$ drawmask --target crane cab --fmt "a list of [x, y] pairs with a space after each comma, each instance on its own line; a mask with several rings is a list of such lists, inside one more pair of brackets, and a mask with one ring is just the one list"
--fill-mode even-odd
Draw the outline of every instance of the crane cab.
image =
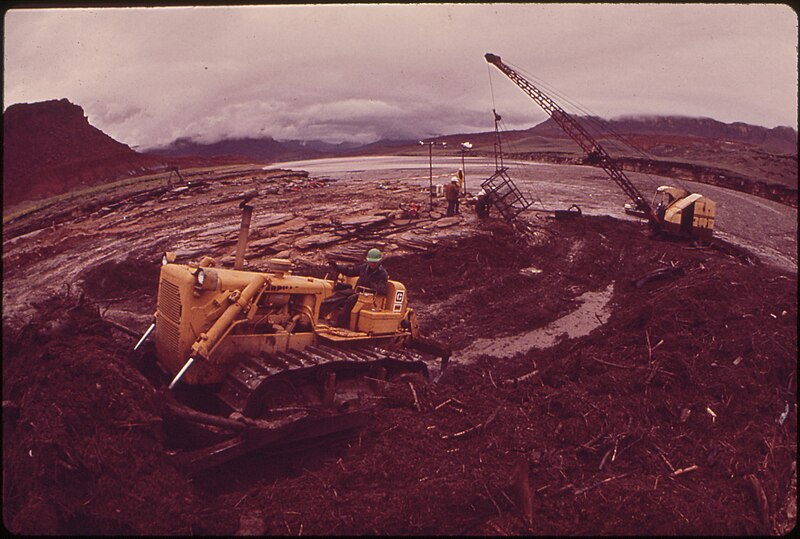
[[[715, 202], [708, 198], [697, 193], [690, 193], [683, 188], [665, 185], [657, 188], [651, 205], [659, 221], [660, 231], [672, 236], [703, 239], [710, 239], [713, 234], [716, 210]], [[646, 213], [631, 203], [625, 203], [624, 208], [626, 213], [642, 218], [649, 218]]]
[[654, 200], [655, 211], [661, 222], [662, 231], [671, 235], [704, 239], [710, 239], [713, 233], [716, 210], [715, 202], [698, 193], [690, 193], [684, 189], [671, 186], [661, 186], [656, 189]]

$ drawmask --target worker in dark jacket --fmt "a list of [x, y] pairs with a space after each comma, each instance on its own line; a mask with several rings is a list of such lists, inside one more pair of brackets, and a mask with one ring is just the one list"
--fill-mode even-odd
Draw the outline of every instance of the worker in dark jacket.
[[446, 216], [452, 216], [457, 213], [458, 201], [460, 190], [458, 184], [458, 177], [453, 176], [449, 184], [444, 186], [444, 195], [448, 205]]
[[341, 327], [348, 327], [351, 312], [358, 299], [358, 287], [374, 290], [378, 294], [385, 294], [388, 286], [388, 274], [381, 264], [383, 254], [377, 249], [373, 248], [368, 251], [365, 262], [355, 266], [340, 268], [334, 260], [328, 263], [336, 274], [342, 274], [350, 277], [359, 276], [356, 285], [356, 290], [348, 286], [338, 286], [333, 296], [323, 301], [323, 306], [330, 309], [341, 305], [341, 311], [337, 319], [337, 325]]
[[482, 188], [478, 193], [476, 197], [476, 213], [479, 218], [485, 218], [489, 216], [490, 210], [491, 205], [489, 200], [488, 193]]

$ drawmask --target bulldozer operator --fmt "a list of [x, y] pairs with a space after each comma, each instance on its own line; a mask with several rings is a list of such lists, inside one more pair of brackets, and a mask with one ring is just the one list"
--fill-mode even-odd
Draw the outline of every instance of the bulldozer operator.
[[376, 294], [386, 294], [389, 279], [388, 274], [381, 263], [382, 257], [381, 251], [375, 248], [369, 250], [364, 263], [353, 266], [339, 267], [335, 261], [328, 261], [329, 265], [336, 275], [341, 274], [351, 277], [359, 276], [354, 290], [349, 284], [340, 283], [335, 286], [334, 294], [323, 302], [322, 309], [329, 312], [337, 308], [341, 309], [335, 323], [340, 327], [348, 327], [351, 312], [358, 299], [358, 288], [372, 289]]

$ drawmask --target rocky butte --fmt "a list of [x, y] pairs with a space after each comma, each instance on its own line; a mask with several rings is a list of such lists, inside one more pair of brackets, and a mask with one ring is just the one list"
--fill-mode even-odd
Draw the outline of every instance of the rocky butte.
[[126, 145], [115, 140], [90, 124], [82, 108], [65, 99], [59, 99], [29, 104], [25, 103], [10, 105], [4, 113], [3, 202], [4, 207], [12, 206], [22, 201], [42, 199], [80, 188], [94, 185], [164, 167], [163, 159], [138, 153]]

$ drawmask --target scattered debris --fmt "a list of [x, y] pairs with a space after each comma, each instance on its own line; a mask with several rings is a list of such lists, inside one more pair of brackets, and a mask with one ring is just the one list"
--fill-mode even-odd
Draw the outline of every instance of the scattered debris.
[[[4, 319], [3, 398], [17, 422], [4, 421], [5, 524], [19, 534], [229, 535], [235, 533], [341, 535], [466, 535], [501, 532], [511, 535], [758, 535], [771, 532], [755, 514], [768, 514], [732, 484], [750, 462], [766, 498], [775, 504], [775, 520], [795, 474], [797, 427], [792, 406], [782, 425], [776, 425], [776, 403], [796, 401], [796, 302], [796, 275], [765, 266], [750, 266], [723, 253], [643, 238], [638, 224], [599, 217], [537, 221], [532, 234], [494, 218], [481, 222], [467, 213], [462, 224], [439, 228], [427, 212], [427, 192], [418, 193], [423, 212], [410, 229], [400, 230], [392, 223], [301, 252], [294, 244], [305, 236], [336, 232], [321, 208], [342, 219], [398, 208], [396, 192], [366, 187], [356, 194], [314, 187], [270, 196], [267, 179], [230, 175], [220, 184], [209, 175], [209, 191], [190, 190], [167, 202], [151, 197], [140, 205], [120, 204], [103, 217], [90, 214], [124, 200], [103, 199], [90, 211], [75, 200], [56, 221], [35, 213], [4, 235]], [[359, 261], [374, 244], [386, 252], [389, 274], [407, 284], [411, 303], [434, 337], [449, 338], [456, 359], [476, 339], [495, 340], [494, 355], [478, 357], [473, 365], [452, 361], [445, 377], [428, 387], [404, 383], [392, 387], [398, 406], [346, 441], [302, 452], [261, 456], [188, 480], [167, 459], [170, 448], [133, 364], [156, 381], [160, 373], [147, 371], [147, 357], [122, 354], [120, 342], [137, 340], [107, 323], [111, 319], [141, 334], [152, 318], [157, 278], [147, 275], [168, 248], [190, 258], [211, 252], [221, 265], [235, 242], [236, 226], [227, 243], [198, 234], [211, 227], [238, 224], [240, 211], [208, 200], [244, 193], [257, 181], [260, 203], [253, 217], [250, 263], [256, 267], [280, 251], [323, 275], [325, 255]], [[609, 316], [591, 333], [509, 353], [499, 351], [509, 336], [541, 328], [572, 313], [584, 292], [602, 289], [615, 280], [634, 281], [654, 258], [654, 248], [662, 260], [686, 260], [686, 268], [705, 267], [659, 290], [618, 286], [609, 292]], [[528, 458], [533, 511], [528, 512], [508, 485], [517, 453]], [[87, 296], [82, 308], [56, 300], [64, 285]], [[25, 229], [42, 231], [10, 245], [10, 235]], [[722, 420], [710, 428], [703, 403], [713, 408]], [[279, 224], [259, 226], [259, 219], [289, 213]], [[542, 269], [535, 278], [519, 273], [530, 266]], [[769, 319], [768, 329], [752, 322]], [[643, 503], [624, 503], [633, 495]], [[529, 225], [527, 214], [515, 220]]]
[[633, 282], [637, 288], [640, 288], [649, 282], [656, 280], [683, 275], [685, 274], [684, 270], [679, 266], [665, 266], [667, 267], [660, 268], [647, 273], [633, 280]]
[[676, 476], [691, 472], [696, 470], [700, 468], [696, 465], [691, 466], [673, 471], [671, 475]]
[[542, 273], [543, 270], [540, 269], [536, 267], [530, 266], [532, 267], [524, 268], [518, 272], [523, 275], [530, 276], [536, 275]]
[[554, 215], [556, 219], [578, 218], [582, 217], [582, 212], [580, 208], [576, 203], [571, 206], [566, 210], [554, 210]]
[[777, 421], [779, 425], [783, 425], [783, 424], [788, 416], [789, 412], [789, 406], [788, 401], [785, 405], [785, 409], [784, 410], [780, 415]]

